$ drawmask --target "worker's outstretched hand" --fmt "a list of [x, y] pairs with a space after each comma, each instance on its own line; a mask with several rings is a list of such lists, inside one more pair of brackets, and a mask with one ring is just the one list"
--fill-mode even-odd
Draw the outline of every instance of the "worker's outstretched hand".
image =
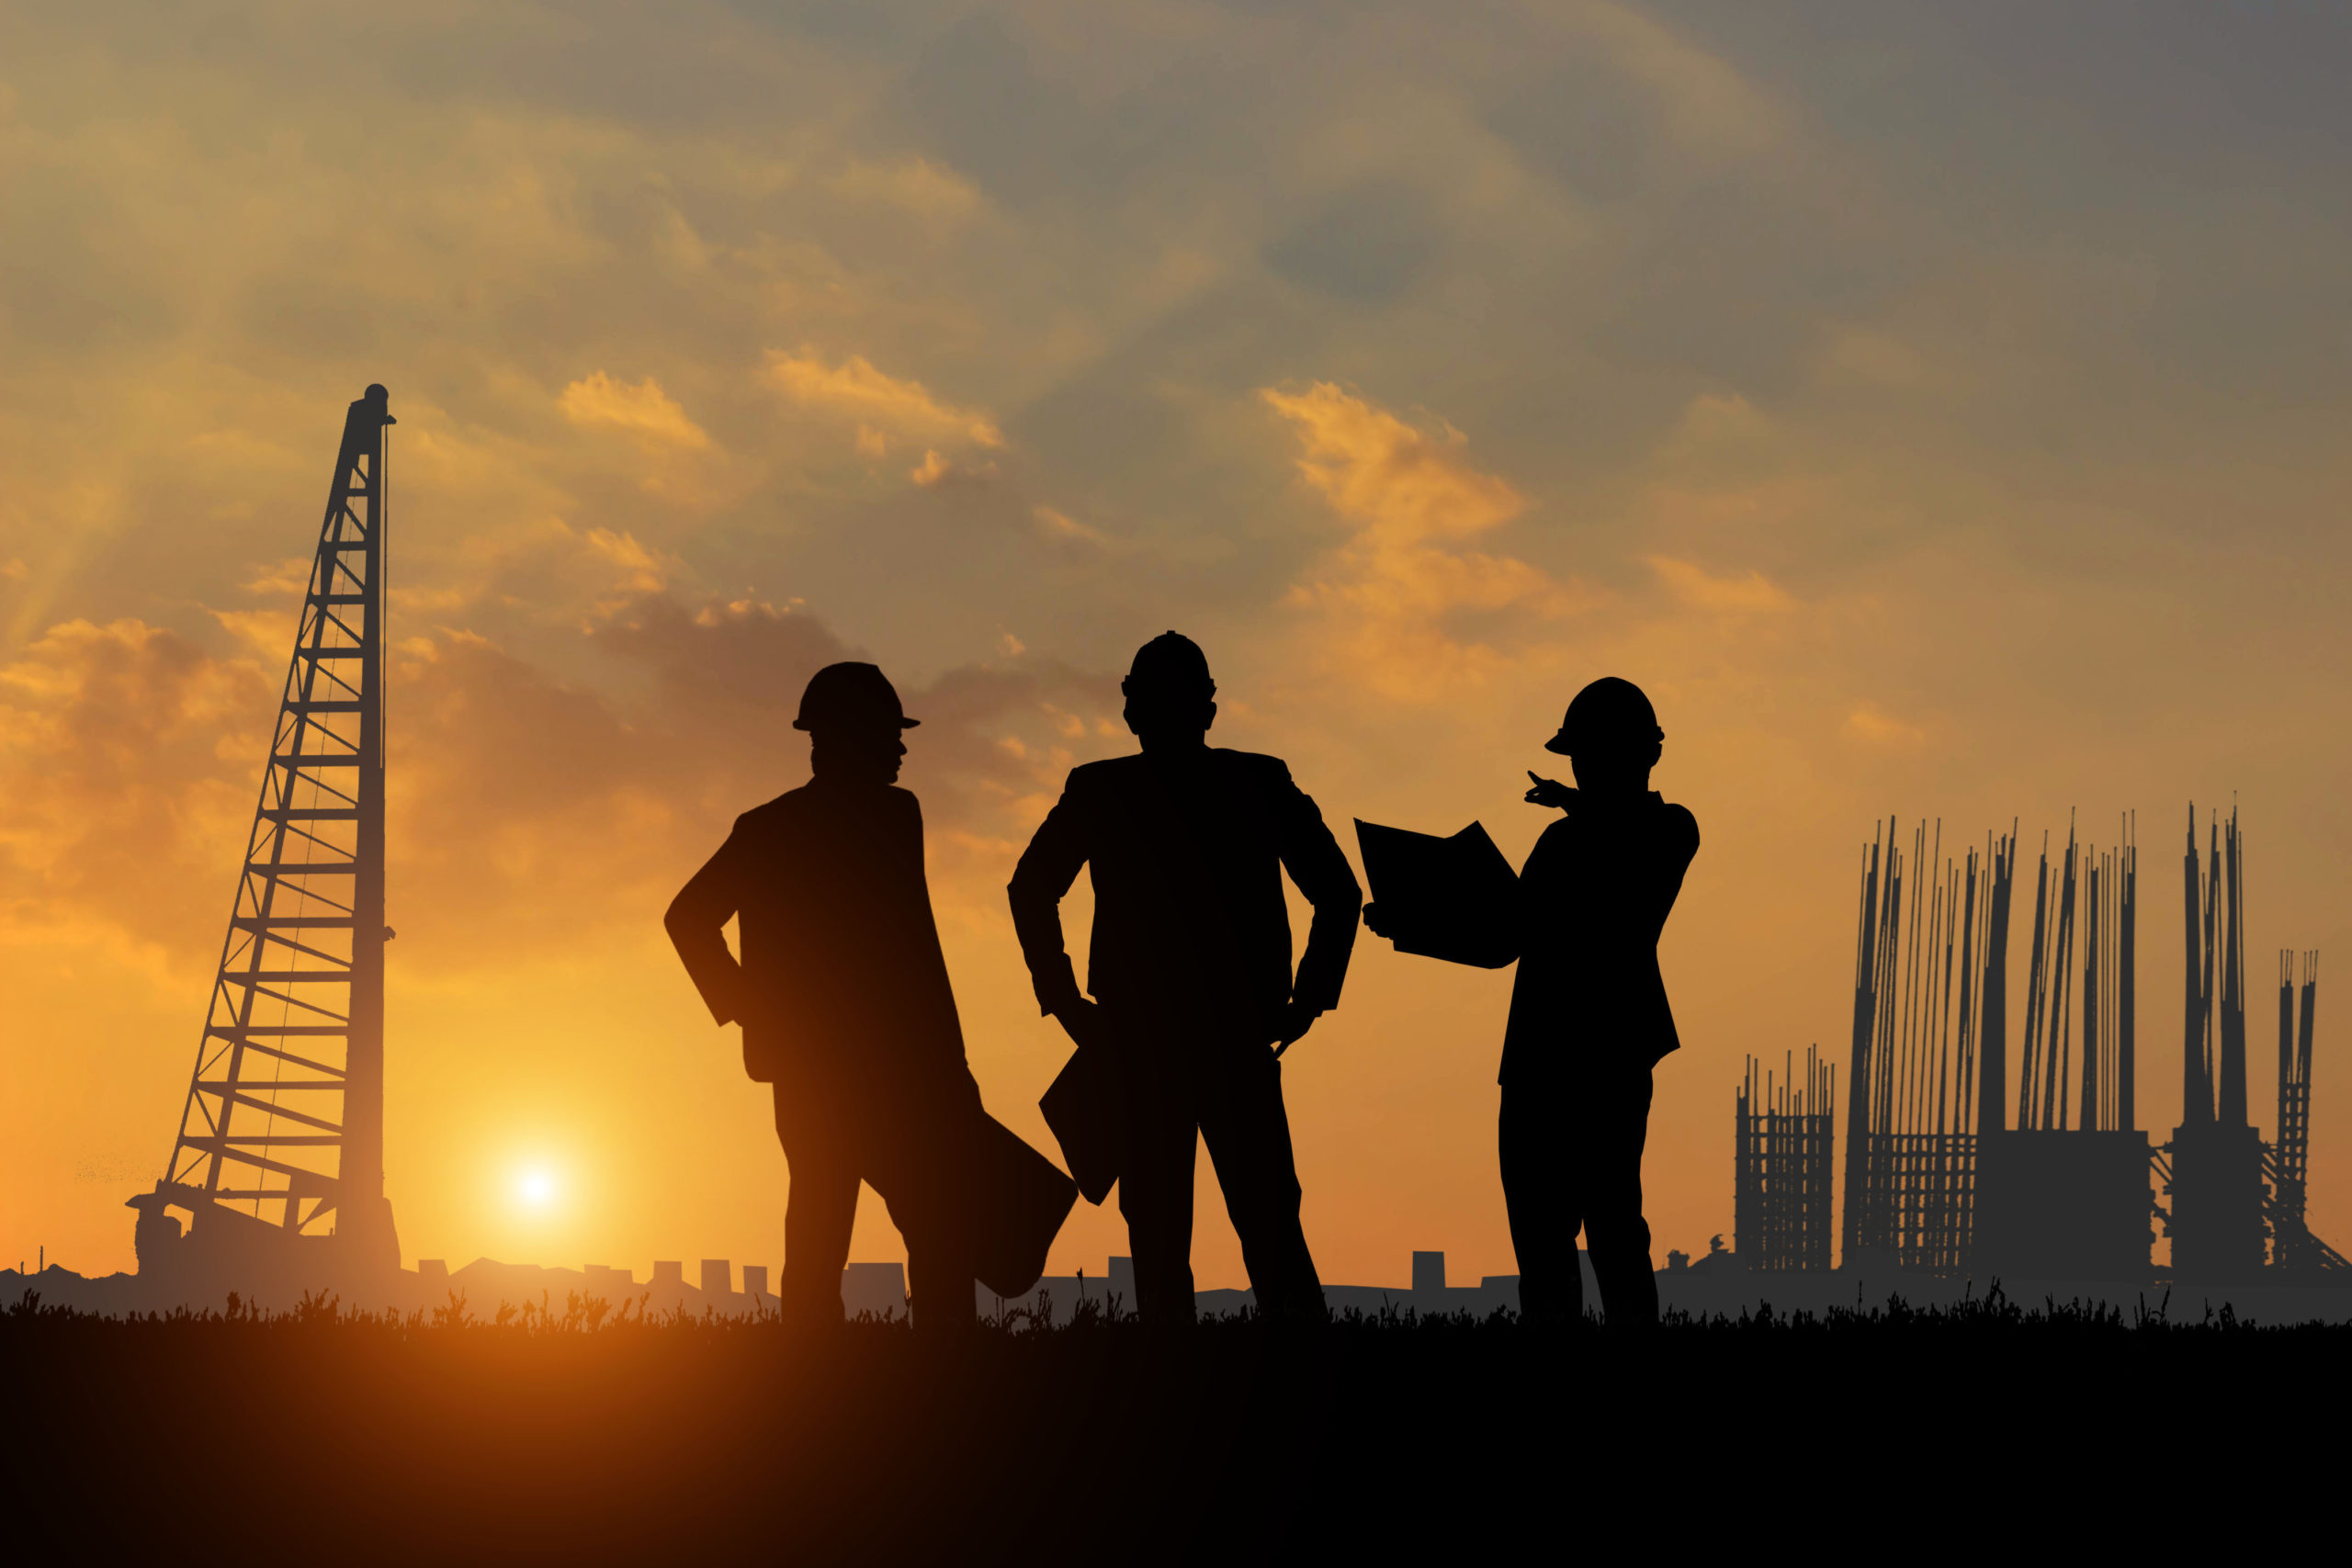
[[1577, 803], [1578, 792], [1575, 787], [1536, 774], [1530, 771], [1528, 774], [1532, 784], [1523, 797], [1527, 803], [1565, 810], [1571, 810]]

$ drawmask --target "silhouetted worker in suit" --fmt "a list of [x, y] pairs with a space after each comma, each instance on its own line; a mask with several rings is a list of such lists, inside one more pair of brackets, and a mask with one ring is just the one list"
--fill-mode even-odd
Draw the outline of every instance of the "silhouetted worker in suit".
[[[807, 685], [795, 727], [812, 735], [812, 780], [738, 818], [730, 837], [674, 899], [664, 922], [684, 963], [718, 1022], [742, 1024], [745, 1069], [754, 1080], [775, 1084], [775, 1123], [790, 1169], [786, 1260], [777, 1299], [787, 1319], [836, 1323], [861, 1179], [881, 1193], [908, 1246], [910, 1307], [919, 1328], [967, 1328], [976, 1319], [970, 1220], [955, 1206], [957, 1158], [980, 1107], [928, 894], [918, 798], [893, 785], [907, 750], [900, 733], [914, 727], [888, 680], [873, 664], [842, 662], [821, 669]], [[738, 916], [741, 962], [729, 953], [721, 928]]]
[[[1126, 723], [1141, 740], [1141, 754], [1079, 766], [1022, 858], [1007, 891], [1042, 1012], [1057, 1018], [1082, 1051], [1117, 1054], [1125, 1121], [1119, 1205], [1129, 1224], [1139, 1311], [1148, 1322], [1188, 1324], [1194, 1318], [1191, 1251], [1195, 1145], [1205, 1138], [1261, 1311], [1272, 1318], [1322, 1322], [1323, 1291], [1300, 1224], [1301, 1197], [1276, 1058], [1340, 998], [1362, 898], [1356, 877], [1316, 808], [1277, 758], [1207, 747], [1216, 690], [1200, 648], [1171, 631], [1139, 649], [1125, 685]], [[1090, 867], [1095, 898], [1087, 996], [1081, 994], [1064, 945], [1058, 906], [1082, 865]], [[1315, 909], [1306, 951], [1294, 978], [1292, 937], [1281, 879], [1284, 870]]]
[[[1656, 1064], [1679, 1045], [1656, 947], [1700, 840], [1694, 816], [1647, 788], [1664, 739], [1650, 702], [1636, 685], [1615, 677], [1595, 681], [1576, 696], [1546, 750], [1570, 756], [1576, 789], [1534, 775], [1526, 800], [1567, 813], [1541, 835], [1519, 876], [1516, 908], [1501, 912], [1491, 966], [1518, 962], [1500, 1072], [1499, 1156], [1510, 1224], [1521, 1271], [1521, 1311], [1530, 1321], [1581, 1322], [1583, 1303], [1576, 1239], [1581, 1227], [1611, 1324], [1654, 1325], [1658, 1308], [1648, 1228], [1642, 1213], [1641, 1167]], [[1376, 904], [1364, 916], [1380, 935], [1400, 935]]]

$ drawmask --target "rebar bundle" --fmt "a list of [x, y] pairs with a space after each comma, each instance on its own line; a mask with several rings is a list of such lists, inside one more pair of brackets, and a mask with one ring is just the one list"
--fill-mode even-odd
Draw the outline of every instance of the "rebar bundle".
[[1890, 820], [1882, 842], [1873, 842], [1865, 860], [1850, 1077], [1863, 1088], [1849, 1104], [1844, 1247], [1849, 1258], [1866, 1253], [1891, 1255], [1902, 1267], [1946, 1274], [1966, 1268], [1974, 1190], [1979, 1053], [1987, 1021], [1999, 1028], [2000, 972], [2005, 956], [2011, 839], [1991, 840], [1956, 863], [1940, 856], [1940, 824], [1917, 829], [1906, 863], [1927, 864], [1930, 874], [1905, 886], [1905, 858]]
[[2311, 1082], [2318, 953], [2301, 954], [2301, 981], [2299, 999], [2296, 987], [2297, 955], [2290, 950], [2280, 953], [2279, 971], [2278, 1061], [2278, 1135], [2267, 1163], [2272, 1195], [2268, 1206], [2274, 1268], [2298, 1270], [2346, 1269], [2352, 1264], [2312, 1233], [2307, 1223]]
[[2177, 1275], [2201, 1280], [2248, 1278], [2264, 1266], [2273, 1198], [2265, 1178], [2267, 1162], [2263, 1145], [2248, 1117], [2244, 982], [2245, 842], [2234, 811], [2210, 823], [2207, 851], [2200, 864], [2191, 806], [2184, 852], [2184, 929], [2186, 943], [2182, 1122], [2164, 1150], [2168, 1161], [2158, 1168], [2172, 1206], [2164, 1214]]
[[[2103, 852], [2078, 844], [2071, 823], [2063, 863], [2052, 873], [2046, 843], [2038, 871], [2034, 925], [2020, 1053], [2017, 1129], [2021, 1130], [2132, 1131], [2136, 1111], [2136, 1013], [2133, 1000], [2136, 936], [2136, 848], [2133, 824], [2127, 814], [2121, 825], [2118, 849]], [[2078, 933], [2083, 953], [2079, 971], [2072, 959]], [[2079, 1046], [2073, 1025], [2080, 1014]]]

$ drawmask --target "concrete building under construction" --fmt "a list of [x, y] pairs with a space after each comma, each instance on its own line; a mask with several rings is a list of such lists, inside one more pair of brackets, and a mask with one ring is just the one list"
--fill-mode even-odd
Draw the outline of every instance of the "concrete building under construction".
[[[2280, 955], [2278, 1140], [2265, 1144], [2247, 1115], [2243, 840], [2235, 817], [2211, 822], [2200, 857], [2192, 807], [2185, 857], [2184, 1122], [2159, 1149], [2137, 1123], [2137, 853], [2129, 818], [2108, 850], [2080, 844], [2073, 829], [2054, 866], [2046, 840], [2037, 863], [2025, 991], [2018, 1012], [2013, 1091], [2008, 974], [2017, 837], [1994, 836], [1953, 860], [1923, 824], [1905, 850], [1891, 822], [1865, 851], [1861, 866], [1838, 1259], [1948, 1278], [2126, 1282], [2169, 1275], [2210, 1284], [2322, 1276], [2352, 1284], [2352, 1268], [2311, 1232], [2305, 1217], [2317, 954]], [[1827, 1190], [1836, 1158], [1824, 1099], [1827, 1079], [1810, 1059], [1805, 1090], [1758, 1096], [1753, 1061], [1736, 1102], [1736, 1249], [1747, 1269], [1777, 1271], [1827, 1268], [1826, 1219], [1789, 1194]], [[1792, 1212], [1825, 1227], [1823, 1241], [1792, 1244]], [[2160, 1271], [2152, 1254], [2157, 1222], [2173, 1243], [2171, 1264]]]

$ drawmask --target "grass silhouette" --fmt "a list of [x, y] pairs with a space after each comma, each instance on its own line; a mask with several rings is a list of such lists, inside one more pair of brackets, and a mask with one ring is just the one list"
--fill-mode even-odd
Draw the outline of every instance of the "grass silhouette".
[[1932, 1434], [1933, 1474], [2062, 1439], [2065, 1487], [2137, 1486], [2148, 1434], [2213, 1424], [2202, 1461], [2219, 1483], [2273, 1392], [2341, 1365], [2352, 1327], [2252, 1325], [2228, 1314], [2011, 1302], [1997, 1290], [1954, 1306], [1696, 1318], [1673, 1313], [1654, 1334], [1541, 1330], [1508, 1314], [1347, 1314], [1314, 1333], [1236, 1317], [1170, 1337], [1093, 1302], [1063, 1317], [1008, 1310], [959, 1347], [867, 1315], [827, 1333], [582, 1296], [375, 1314], [316, 1295], [282, 1313], [245, 1306], [109, 1318], [42, 1306], [31, 1292], [0, 1315], [0, 1369], [12, 1393], [9, 1464], [33, 1532], [60, 1551], [186, 1546], [201, 1520], [233, 1515], [232, 1556], [277, 1562], [334, 1541], [347, 1561], [665, 1560], [685, 1550], [732, 1549], [795, 1561], [1038, 1562], [1082, 1548], [1124, 1562], [1237, 1560], [1362, 1550], [1387, 1555], [1415, 1529], [1577, 1530], [1591, 1506], [1696, 1529], [1709, 1510], [1835, 1484], [1861, 1510], [1908, 1506], [1871, 1482], [1883, 1430]]

